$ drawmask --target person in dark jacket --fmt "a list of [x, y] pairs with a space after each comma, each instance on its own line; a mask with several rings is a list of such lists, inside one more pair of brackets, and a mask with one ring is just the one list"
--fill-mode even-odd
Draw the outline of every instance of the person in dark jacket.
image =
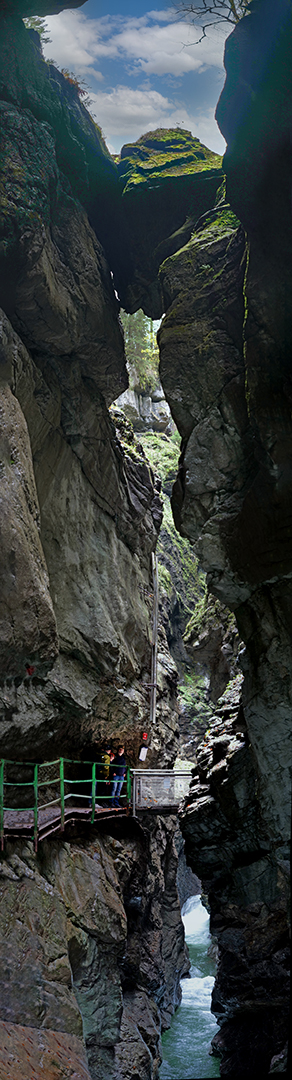
[[114, 758], [111, 767], [112, 778], [111, 797], [111, 806], [117, 808], [120, 806], [119, 799], [120, 793], [123, 785], [126, 772], [126, 760], [124, 754], [124, 746], [120, 746], [115, 757]]

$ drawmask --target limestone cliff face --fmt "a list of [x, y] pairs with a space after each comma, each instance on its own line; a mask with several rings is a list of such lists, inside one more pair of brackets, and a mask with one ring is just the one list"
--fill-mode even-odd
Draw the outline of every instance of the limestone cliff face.
[[[48, 1080], [60, 1080], [65, 1066], [81, 1080], [130, 1080], [134, 1072], [140, 1080], [156, 1080], [161, 1059], [160, 1026], [167, 1027], [180, 997], [179, 977], [189, 971], [176, 888], [177, 854], [173, 839], [175, 822], [170, 818], [147, 818], [141, 826], [134, 822], [124, 828], [116, 823], [110, 836], [70, 836], [70, 842], [44, 842], [37, 858], [30, 843], [8, 845], [0, 876], [1, 910], [1, 955], [0, 1072], [17, 1080], [40, 1070]], [[15, 1071], [18, 1051], [22, 1072]]]
[[[4, 17], [1, 36], [2, 197], [1, 202], [1, 409], [3, 449], [1, 456], [2, 484], [1, 647], [1, 738], [6, 757], [15, 757], [15, 738], [20, 739], [23, 756], [50, 759], [58, 752], [78, 752], [93, 740], [126, 739], [129, 758], [135, 762], [148, 715], [151, 656], [151, 607], [144, 601], [152, 587], [151, 553], [156, 543], [162, 511], [155, 479], [142, 452], [121, 441], [106, 407], [128, 386], [122, 331], [111, 273], [100, 239], [106, 233], [110, 258], [109, 216], [114, 220], [118, 188], [118, 174], [96, 126], [79, 102], [78, 94], [58, 71], [44, 63], [35, 39], [18, 18]], [[160, 639], [158, 721], [152, 744], [153, 759], [165, 745], [165, 720], [174, 754], [176, 737], [175, 672], [162, 634]]]
[[291, 793], [291, 548], [290, 535], [291, 467], [290, 349], [291, 341], [291, 161], [288, 147], [291, 118], [291, 3], [274, 5], [255, 0], [248, 15], [238, 26], [226, 44], [226, 82], [216, 114], [229, 146], [225, 157], [227, 197], [240, 222], [232, 221], [227, 203], [202, 219], [186, 249], [165, 262], [161, 270], [162, 289], [170, 306], [160, 332], [162, 385], [183, 439], [180, 470], [173, 494], [173, 509], [178, 528], [195, 544], [212, 591], [235, 611], [239, 632], [247, 647], [242, 661], [245, 676], [241, 711], [236, 723], [240, 737], [221, 722], [202, 751], [198, 774], [181, 820], [191, 864], [209, 888], [213, 925], [219, 940], [219, 967], [213, 1007], [221, 1019], [221, 1072], [247, 1075], [255, 1067], [268, 1069], [272, 1055], [281, 1052], [287, 1036], [287, 976], [288, 952], [287, 875], [289, 864]]
[[[152, 637], [152, 554], [156, 545], [162, 514], [159, 485], [141, 447], [107, 408], [128, 385], [116, 282], [125, 249], [121, 186], [116, 168], [94, 123], [79, 102], [78, 93], [54, 67], [44, 64], [36, 35], [27, 32], [19, 16], [36, 12], [35, 3], [1, 7], [1, 229], [0, 471], [1, 481], [0, 736], [1, 758], [44, 762], [63, 754], [71, 758], [96, 758], [96, 748], [125, 741], [128, 764], [136, 765], [143, 731], [148, 730], [148, 763], [170, 764], [176, 755], [177, 737], [176, 671], [161, 624], [158, 633], [156, 725], [149, 726]], [[160, 1033], [180, 999], [179, 978], [188, 969], [176, 884], [175, 820], [152, 818], [141, 829], [127, 818], [124, 832], [114, 828], [111, 836], [69, 834], [67, 843], [45, 843], [36, 858], [29, 844], [9, 844], [1, 856], [2, 977], [0, 1025], [0, 1072], [14, 1080], [40, 1074], [52, 1080], [71, 1074], [83, 1080], [131, 1080], [134, 1067], [137, 1080], [156, 1080], [160, 1058]], [[66, 5], [48, 4], [46, 13]]]
[[[106, 150], [101, 135], [65, 78], [43, 61], [35, 37], [27, 33], [19, 16], [36, 12], [35, 2], [2, 6], [0, 110], [3, 169], [1, 193], [1, 535], [3, 560], [0, 633], [1, 749], [4, 757], [52, 758], [62, 752], [77, 757], [95, 742], [126, 740], [128, 758], [135, 764], [149, 705], [152, 613], [145, 599], [151, 588], [150, 562], [161, 520], [160, 491], [143, 453], [111, 418], [107, 406], [128, 387], [116, 289], [128, 312], [142, 306], [153, 318], [167, 310], [160, 334], [162, 386], [183, 439], [180, 468], [172, 499], [176, 525], [195, 545], [213, 592], [235, 611], [241, 638], [245, 641], [243, 702], [238, 716], [224, 714], [201, 753], [191, 795], [182, 817], [193, 868], [207, 884], [220, 955], [214, 1006], [221, 1019], [221, 1072], [245, 1075], [283, 1049], [287, 1018], [286, 979], [288, 930], [286, 878], [290, 830], [291, 611], [290, 464], [291, 226], [288, 86], [291, 78], [291, 3], [256, 0], [226, 46], [227, 81], [217, 114], [230, 143], [226, 157], [227, 191], [212, 211], [222, 165], [190, 136], [175, 157], [171, 132], [166, 153], [158, 131], [124, 150], [119, 170]], [[3, 917], [14, 936], [22, 983], [13, 987], [5, 1015], [5, 1054], [11, 1035], [49, 1063], [52, 1078], [58, 1044], [62, 1069], [70, 1041], [79, 1076], [130, 1080], [134, 1055], [140, 1080], [155, 1080], [159, 1055], [159, 1009], [167, 1019], [177, 999], [177, 979], [184, 963], [174, 879], [173, 824], [158, 820], [132, 841], [120, 836], [118, 876], [109, 840], [70, 838], [70, 844], [44, 848], [39, 860], [21, 846], [6, 853]], [[159, 629], [157, 722], [151, 736], [150, 764], [172, 762], [176, 746], [176, 672]], [[36, 978], [28, 1009], [23, 934]], [[37, 14], [59, 10], [59, 3], [37, 4]], [[163, 931], [174, 913], [176, 939]], [[267, 7], [273, 19], [266, 49]]]

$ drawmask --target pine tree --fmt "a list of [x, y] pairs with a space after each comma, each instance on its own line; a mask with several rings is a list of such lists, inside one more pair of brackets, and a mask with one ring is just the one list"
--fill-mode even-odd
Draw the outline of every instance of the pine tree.
[[145, 390], [152, 390], [159, 380], [158, 369], [159, 354], [153, 322], [140, 310], [131, 315], [122, 310], [121, 316], [124, 332], [126, 357], [130, 376], [130, 387], [133, 388], [138, 385]]

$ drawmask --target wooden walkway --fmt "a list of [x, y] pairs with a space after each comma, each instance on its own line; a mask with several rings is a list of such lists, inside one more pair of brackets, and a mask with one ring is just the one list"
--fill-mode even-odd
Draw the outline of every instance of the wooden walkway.
[[[5, 840], [9, 837], [24, 837], [32, 839], [34, 827], [34, 812], [32, 808], [24, 811], [14, 810], [4, 810], [4, 828]], [[60, 811], [53, 808], [42, 809], [41, 806], [38, 810], [38, 842], [44, 839], [53, 833], [63, 832]], [[92, 814], [91, 807], [82, 807], [74, 805], [65, 807], [64, 814], [64, 827], [82, 822], [89, 824]], [[93, 825], [100, 821], [105, 821], [123, 815], [128, 815], [128, 807], [113, 808], [96, 805]]]
[[[65, 827], [85, 822], [88, 826], [112, 820], [118, 815], [136, 817], [146, 812], [168, 814], [177, 813], [178, 807], [188, 792], [191, 776], [188, 770], [131, 769], [127, 766], [126, 794], [121, 794], [121, 807], [111, 807], [110, 802], [112, 797], [110, 786], [103, 795], [105, 785], [103, 780], [96, 779], [96, 770], [105, 763], [75, 761], [71, 759], [59, 758], [52, 762], [37, 763], [0, 760], [0, 848], [4, 850], [5, 838], [25, 837], [33, 839], [36, 850], [40, 841], [56, 833], [64, 834]], [[92, 775], [84, 779], [82, 775], [78, 778], [65, 774], [71, 766], [79, 768], [86, 766]], [[19, 801], [33, 801], [33, 806], [13, 808], [9, 803], [11, 796], [16, 801], [18, 791]], [[99, 789], [99, 801], [96, 802], [96, 789]], [[84, 785], [83, 793], [79, 794], [80, 785]], [[92, 805], [88, 802], [91, 791]]]

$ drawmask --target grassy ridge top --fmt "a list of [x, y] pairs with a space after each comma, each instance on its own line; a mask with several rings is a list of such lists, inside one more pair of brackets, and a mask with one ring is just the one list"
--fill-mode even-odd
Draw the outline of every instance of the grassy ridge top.
[[176, 176], [191, 173], [195, 174], [221, 168], [222, 158], [206, 147], [188, 131], [184, 131], [178, 127], [173, 129], [158, 129], [141, 136], [134, 144], [126, 144], [122, 147], [118, 169], [119, 175], [124, 185], [127, 189], [132, 186], [168, 176]]

